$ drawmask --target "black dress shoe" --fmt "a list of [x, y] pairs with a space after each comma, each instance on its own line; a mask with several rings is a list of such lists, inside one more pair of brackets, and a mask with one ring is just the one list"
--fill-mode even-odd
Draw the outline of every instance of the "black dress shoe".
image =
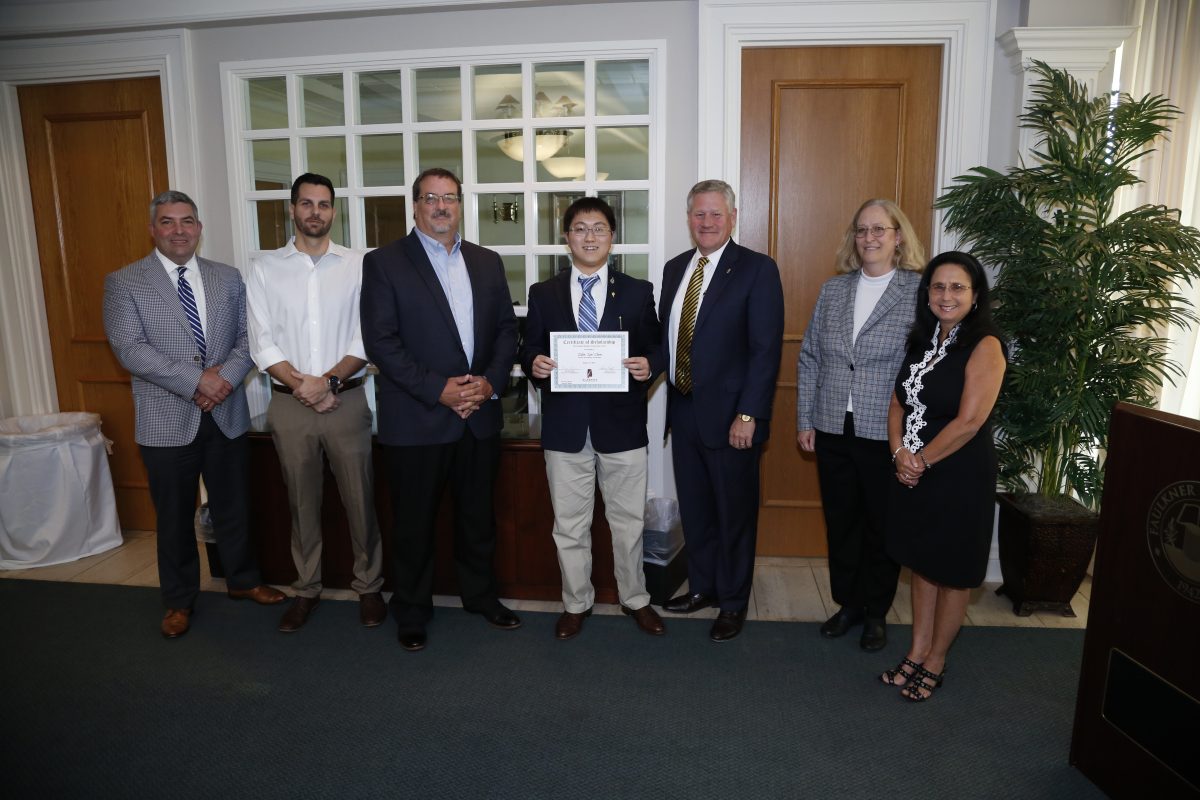
[[820, 627], [820, 634], [826, 638], [838, 638], [844, 635], [853, 627], [863, 622], [865, 616], [862, 609], [843, 606]]
[[677, 596], [662, 605], [664, 610], [673, 613], [688, 614], [716, 605], [716, 598], [704, 594], [697, 593]]
[[427, 640], [427, 636], [424, 629], [418, 630], [401, 630], [398, 634], [398, 641], [405, 650], [412, 652], [420, 651], [425, 648]]
[[279, 626], [279, 631], [287, 633], [298, 631], [306, 622], [309, 616], [321, 601], [319, 596], [311, 597], [297, 596], [283, 616]]
[[868, 617], [865, 621], [863, 631], [860, 640], [860, 648], [869, 652], [877, 651], [885, 647], [887, 642], [885, 619]]
[[521, 622], [518, 616], [513, 612], [502, 605], [498, 604], [495, 606], [478, 612], [493, 626], [505, 630], [513, 630], [521, 627]]
[[721, 611], [715, 621], [710, 632], [710, 638], [716, 642], [728, 641], [740, 634], [747, 613], [745, 608], [737, 611]]

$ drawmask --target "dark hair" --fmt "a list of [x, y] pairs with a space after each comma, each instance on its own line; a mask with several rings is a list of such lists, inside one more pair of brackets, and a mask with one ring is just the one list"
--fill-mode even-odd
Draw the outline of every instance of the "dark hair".
[[291, 187], [290, 203], [294, 206], [299, 198], [299, 188], [301, 184], [307, 184], [323, 186], [329, 190], [331, 201], [336, 197], [332, 181], [327, 177], [319, 174], [311, 173], [304, 173], [295, 179]]
[[948, 264], [955, 264], [961, 267], [968, 273], [975, 296], [974, 305], [963, 320], [953, 345], [954, 349], [964, 348], [969, 349], [986, 336], [991, 335], [1000, 340], [1003, 349], [1004, 340], [992, 317], [987, 276], [983, 267], [973, 255], [959, 251], [948, 251], [933, 257], [925, 267], [917, 291], [916, 318], [908, 338], [907, 347], [929, 349], [938, 320], [930, 308], [929, 286], [938, 267]]
[[192, 209], [192, 215], [199, 223], [199, 216], [197, 207], [194, 201], [185, 193], [175, 190], [167, 190], [154, 197], [149, 207], [149, 220], [152, 225], [158, 213], [158, 209], [162, 206], [167, 204], [184, 203], [188, 204]]
[[418, 175], [412, 186], [412, 198], [415, 205], [419, 196], [421, 183], [428, 177], [439, 177], [451, 180], [456, 184], [457, 189], [457, 193], [461, 198], [462, 192], [462, 184], [460, 179], [452, 172], [446, 169], [439, 167], [432, 167], [425, 170]]
[[565, 211], [562, 220], [562, 232], [567, 233], [575, 217], [583, 213], [596, 212], [603, 214], [614, 233], [617, 231], [614, 211], [606, 201], [597, 197], [589, 197], [585, 196], [574, 201]]

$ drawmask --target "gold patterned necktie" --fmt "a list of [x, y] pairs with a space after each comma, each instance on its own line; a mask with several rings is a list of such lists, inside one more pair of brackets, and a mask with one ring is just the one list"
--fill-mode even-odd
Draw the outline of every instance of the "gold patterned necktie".
[[675, 386], [683, 394], [690, 394], [693, 388], [691, 375], [692, 347], [695, 325], [704, 277], [704, 268], [710, 262], [707, 256], [701, 256], [688, 283], [680, 316], [676, 352]]

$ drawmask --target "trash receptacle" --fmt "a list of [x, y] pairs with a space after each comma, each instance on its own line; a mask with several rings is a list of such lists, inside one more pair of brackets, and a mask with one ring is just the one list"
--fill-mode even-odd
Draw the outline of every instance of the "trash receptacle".
[[646, 502], [644, 516], [643, 548], [644, 554], [643, 565], [647, 588], [653, 604], [661, 605], [671, 598], [687, 577], [687, 565], [682, 527], [677, 501], [671, 498], [651, 497]]
[[101, 432], [101, 417], [95, 413], [72, 412], [66, 413], [8, 418], [0, 421], [0, 569], [19, 569], [64, 563], [106, 551], [122, 544], [107, 453], [108, 442]]

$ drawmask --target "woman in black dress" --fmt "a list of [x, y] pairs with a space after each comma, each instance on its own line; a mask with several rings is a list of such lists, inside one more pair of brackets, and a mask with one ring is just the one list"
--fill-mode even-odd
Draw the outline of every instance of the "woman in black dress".
[[926, 268], [918, 289], [917, 316], [889, 409], [888, 431], [896, 472], [889, 509], [887, 549], [893, 559], [912, 570], [913, 639], [907, 654], [898, 666], [881, 674], [883, 683], [901, 688], [901, 695], [912, 701], [924, 701], [942, 684], [947, 652], [962, 625], [971, 589], [983, 583], [993, 529], [996, 462], [989, 417], [1000, 390], [1006, 364], [1004, 348], [990, 313], [986, 273], [971, 254], [950, 251], [934, 257]]

